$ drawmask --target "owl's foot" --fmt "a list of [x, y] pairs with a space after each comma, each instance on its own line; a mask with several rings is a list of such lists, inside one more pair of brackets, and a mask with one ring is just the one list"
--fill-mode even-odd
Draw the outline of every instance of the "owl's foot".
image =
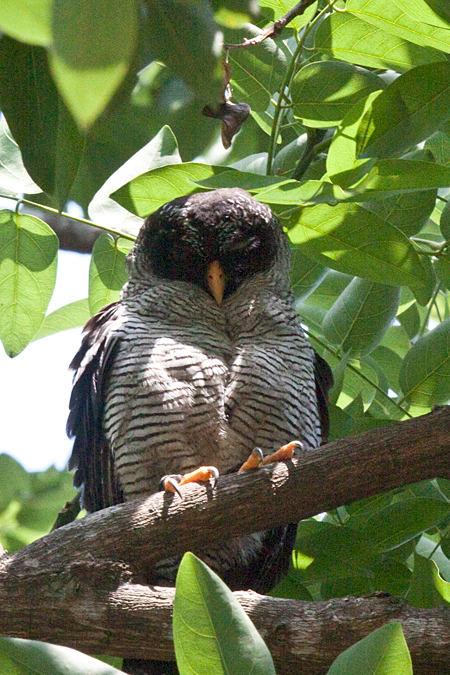
[[213, 478], [215, 484], [219, 476], [219, 473], [216, 467], [212, 466], [203, 466], [190, 473], [183, 475], [172, 475], [164, 476], [161, 480], [161, 482], [165, 491], [174, 493], [175, 491], [182, 499], [182, 494], [178, 487], [191, 482], [206, 482]]
[[262, 461], [262, 465], [264, 466], [268, 464], [289, 459], [291, 459], [294, 455], [296, 447], [303, 449], [303, 444], [299, 441], [295, 440], [283, 446], [278, 450], [265, 457]]
[[297, 447], [303, 448], [303, 444], [299, 441], [293, 441], [285, 445], [275, 452], [265, 457], [259, 447], [254, 448], [254, 449], [244, 464], [240, 467], [239, 472], [249, 470], [255, 469], [268, 464], [293, 458], [296, 446]]

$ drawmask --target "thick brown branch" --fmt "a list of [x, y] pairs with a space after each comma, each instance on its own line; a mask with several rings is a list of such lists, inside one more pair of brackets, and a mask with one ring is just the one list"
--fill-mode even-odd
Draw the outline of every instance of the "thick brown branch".
[[245, 38], [241, 44], [234, 44], [224, 43], [223, 47], [226, 50], [238, 49], [251, 47], [261, 43], [268, 38], [277, 39], [287, 24], [291, 22], [295, 18], [303, 14], [307, 8], [313, 4], [316, 0], [301, 0], [297, 5], [290, 10], [282, 17], [276, 21], [270, 26], [265, 29], [255, 37], [248, 39]]
[[[293, 521], [366, 497], [427, 478], [446, 477], [450, 474], [450, 408], [444, 408], [432, 414], [331, 443], [286, 463], [270, 466], [260, 470], [221, 478], [216, 488], [191, 485], [181, 487], [185, 499], [167, 493], [104, 510], [61, 528], [13, 555], [0, 557], [0, 633], [67, 644], [96, 652], [109, 652], [166, 658], [168, 648], [162, 637], [169, 629], [169, 614], [158, 614], [159, 603], [169, 602], [166, 590], [148, 589], [130, 584], [153, 562], [188, 549], [198, 553], [206, 539], [209, 548], [234, 536]], [[379, 625], [364, 617], [364, 601], [343, 600], [309, 605], [302, 612], [325, 626], [306, 629], [301, 623], [302, 647], [294, 646], [294, 658], [320, 659], [320, 653], [331, 655], [336, 627], [343, 632], [339, 650], [359, 639], [349, 626], [361, 616], [359, 636], [398, 616], [385, 613], [391, 601], [385, 599]], [[400, 605], [408, 617], [419, 617], [421, 624], [411, 622], [420, 635], [411, 633], [425, 668], [437, 645], [425, 642], [427, 633], [444, 636], [448, 644], [449, 616], [444, 610], [416, 614]], [[298, 618], [288, 619], [287, 604], [280, 614], [283, 621], [270, 636], [269, 644], [275, 651], [290, 640]], [[150, 632], [154, 637], [153, 647], [143, 647]], [[333, 618], [349, 607], [346, 620]], [[257, 601], [258, 608], [281, 601]], [[326, 665], [321, 666], [307, 672], [325, 672]], [[441, 669], [416, 671], [425, 673], [445, 672]], [[279, 673], [295, 672], [279, 668]], [[316, 639], [321, 639], [320, 651]]]

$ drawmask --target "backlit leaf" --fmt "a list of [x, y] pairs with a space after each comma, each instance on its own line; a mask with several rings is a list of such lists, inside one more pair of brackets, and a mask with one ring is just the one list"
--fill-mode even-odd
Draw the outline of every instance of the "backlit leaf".
[[78, 327], [83, 327], [91, 316], [88, 298], [76, 301], [59, 308], [46, 316], [41, 326], [36, 334], [33, 338], [34, 341], [62, 331]]
[[125, 264], [127, 254], [130, 250], [133, 242], [120, 238], [115, 239], [110, 235], [104, 232], [96, 241], [93, 248], [89, 274], [89, 308], [91, 314], [95, 314], [104, 306], [119, 299], [121, 289], [128, 279]]
[[8, 210], [2, 210], [0, 216], [0, 336], [7, 354], [12, 357], [20, 353], [32, 339], [40, 327], [53, 291], [56, 277], [58, 238], [47, 224], [36, 217], [16, 214]]

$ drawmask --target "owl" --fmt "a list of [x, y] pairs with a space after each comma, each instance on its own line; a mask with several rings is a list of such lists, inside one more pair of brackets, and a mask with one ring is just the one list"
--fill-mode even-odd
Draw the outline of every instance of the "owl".
[[[201, 467], [209, 467], [206, 477], [238, 471], [252, 455], [270, 456], [284, 445], [291, 451], [297, 441], [307, 451], [325, 442], [328, 425], [326, 401], [332, 375], [325, 361], [314, 352], [303, 333], [290, 286], [290, 250], [281, 225], [269, 208], [238, 188], [191, 194], [167, 203], [147, 218], [127, 259], [129, 278], [118, 301], [105, 307], [87, 322], [83, 342], [71, 365], [75, 372], [67, 430], [75, 440], [69, 466], [76, 469], [74, 484], [83, 488], [83, 504], [89, 512], [158, 492], [163, 477], [163, 489], [180, 491], [179, 478]], [[287, 570], [296, 534], [296, 523], [232, 539], [221, 547], [195, 552], [226, 581], [232, 590], [245, 589], [266, 593]], [[148, 571], [147, 583], [173, 586], [180, 558], [167, 558]]]

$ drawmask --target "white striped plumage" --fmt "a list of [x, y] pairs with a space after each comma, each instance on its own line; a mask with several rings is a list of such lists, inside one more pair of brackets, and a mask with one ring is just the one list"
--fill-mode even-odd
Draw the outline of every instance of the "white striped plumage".
[[[143, 228], [129, 259], [130, 281], [125, 285], [120, 302], [106, 309], [90, 321], [85, 341], [73, 364], [77, 371], [68, 426], [69, 432], [76, 437], [71, 465], [77, 466], [76, 483], [85, 485], [85, 501], [91, 510], [155, 493], [162, 475], [187, 473], [201, 465], [215, 465], [221, 474], [237, 470], [256, 445], [266, 454], [293, 440], [301, 440], [306, 450], [321, 443], [321, 424], [316, 373], [317, 359], [301, 328], [289, 282], [289, 252], [286, 237], [270, 210], [239, 189], [195, 195], [166, 205]], [[292, 526], [233, 540], [219, 550], [206, 552], [204, 557], [219, 573], [237, 569], [232, 581], [223, 574], [234, 587], [267, 590], [286, 567], [296, 528]], [[246, 254], [256, 271], [245, 271], [245, 264], [237, 265], [238, 283], [219, 306], [201, 280], [192, 280], [171, 249], [180, 243], [180, 254], [200, 269], [208, 256], [223, 256], [225, 270], [231, 282], [234, 261]], [[171, 584], [177, 561], [164, 561], [155, 572], [154, 582], [162, 576]], [[155, 252], [161, 244], [160, 228], [166, 227], [172, 241], [164, 250], [175, 270]], [[170, 269], [164, 278], [160, 269]], [[273, 238], [267, 245], [263, 237]], [[261, 578], [252, 580], [260, 571]]]

